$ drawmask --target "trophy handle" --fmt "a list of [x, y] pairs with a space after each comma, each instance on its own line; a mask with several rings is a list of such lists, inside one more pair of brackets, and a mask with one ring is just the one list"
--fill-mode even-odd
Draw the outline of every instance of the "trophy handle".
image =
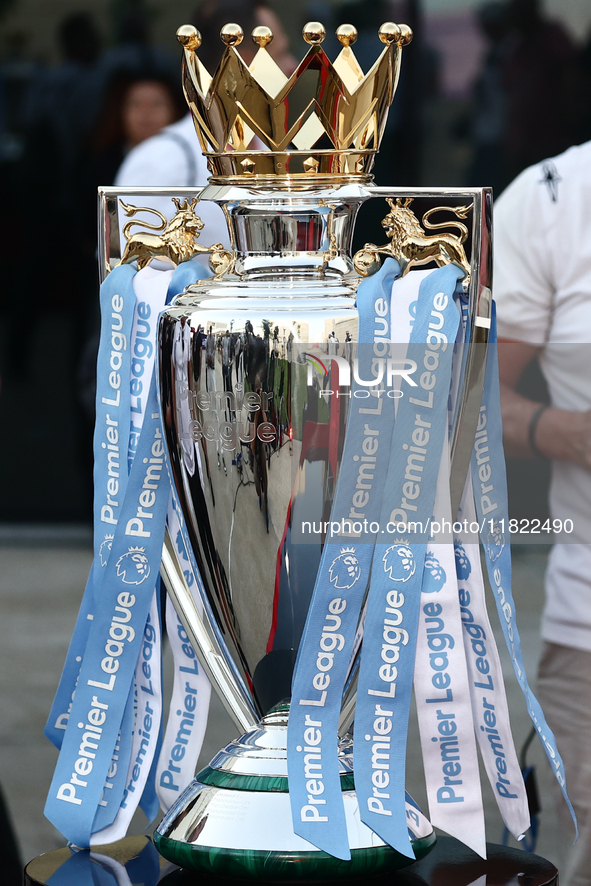
[[[205, 225], [194, 211], [204, 188], [199, 187], [175, 188], [99, 187], [98, 232], [99, 276], [101, 283], [116, 265], [137, 261], [139, 270], [155, 259], [165, 259], [176, 265], [197, 255], [210, 254], [210, 266], [215, 276], [225, 273], [233, 264], [234, 254], [220, 243], [202, 247], [196, 240]], [[120, 198], [148, 197], [159, 204], [162, 209], [175, 205], [176, 210], [169, 220], [166, 214], [150, 206], [133, 206]], [[138, 213], [152, 213], [152, 221], [134, 217]], [[131, 227], [136, 225], [148, 230], [131, 233]], [[131, 221], [122, 224], [122, 211]], [[160, 219], [159, 225], [152, 224], [154, 215]]]
[[167, 528], [162, 552], [161, 575], [179, 618], [204, 670], [233, 722], [239, 729], [241, 733], [246, 732], [258, 723], [259, 718], [248, 695], [228, 668], [221, 649], [217, 643], [205, 608], [200, 612], [185, 579], [174, 545]]
[[[353, 263], [356, 270], [363, 277], [370, 275], [379, 268], [379, 255], [394, 257], [400, 265], [403, 277], [413, 266], [434, 262], [439, 266], [456, 262], [464, 271], [466, 280], [470, 280], [471, 270], [463, 245], [467, 239], [469, 232], [467, 226], [458, 220], [433, 223], [429, 219], [432, 214], [444, 212], [452, 213], [458, 219], [465, 219], [473, 208], [473, 203], [463, 206], [432, 206], [422, 217], [422, 226], [413, 210], [409, 208], [414, 198], [410, 197], [400, 198], [385, 198], [391, 209], [381, 222], [389, 239], [389, 243], [379, 248], [368, 242], [354, 257]], [[445, 231], [439, 235], [428, 235], [424, 229], [437, 230], [453, 227], [460, 231], [458, 236]]]
[[[452, 432], [450, 474], [452, 513], [457, 513], [463, 492], [475, 436], [483, 389], [492, 307], [492, 188], [402, 188], [368, 187], [367, 191], [374, 197], [385, 198], [391, 210], [382, 223], [391, 242], [381, 248], [369, 243], [354, 256], [355, 269], [365, 268], [364, 276], [379, 269], [379, 255], [390, 255], [400, 261], [404, 275], [413, 265], [434, 261], [439, 265], [454, 262], [465, 269], [469, 304], [470, 338], [462, 387], [458, 396], [458, 404]], [[409, 208], [411, 202], [418, 198], [425, 198], [431, 201], [445, 201], [448, 205], [431, 207], [423, 216], [423, 227], [432, 229], [454, 227], [460, 230], [460, 237], [449, 234], [427, 235]], [[431, 223], [428, 218], [434, 211], [450, 211], [458, 218], [465, 219], [471, 215], [471, 229], [458, 221]], [[394, 214], [413, 215], [416, 226], [411, 219], [407, 227], [412, 227], [415, 238], [401, 234]], [[471, 233], [471, 255], [467, 257], [463, 244]]]

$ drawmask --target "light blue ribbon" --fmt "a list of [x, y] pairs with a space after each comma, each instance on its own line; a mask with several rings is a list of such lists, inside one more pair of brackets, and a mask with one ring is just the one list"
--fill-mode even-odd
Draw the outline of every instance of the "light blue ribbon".
[[[139, 429], [133, 434], [133, 449], [130, 448], [131, 406], [130, 388], [131, 336], [136, 298], [133, 287], [136, 269], [129, 265], [115, 267], [101, 286], [101, 335], [97, 364], [97, 416], [94, 445], [95, 457], [95, 500], [94, 504], [95, 556], [61, 678], [44, 733], [57, 747], [61, 748], [78, 679], [96, 609], [102, 606], [101, 589], [113, 542], [112, 538], [127, 489], [128, 475], [140, 436]], [[132, 686], [120, 726], [120, 739], [114, 747], [116, 761], [111, 762], [111, 772], [116, 764], [116, 773], [108, 779], [109, 788], [104, 790], [103, 805], [98, 805], [92, 831], [102, 830], [114, 821], [124, 794], [131, 750], [134, 714], [134, 691]], [[187, 286], [209, 273], [198, 261], [188, 261], [177, 267], [168, 287], [167, 304]], [[161, 725], [158, 746], [140, 803], [150, 821], [157, 813], [159, 806], [155, 791], [155, 771], [161, 740]], [[155, 334], [150, 340], [151, 347], [155, 346]]]
[[496, 327], [496, 309], [493, 303], [490, 343], [487, 358], [484, 390], [471, 463], [472, 478], [476, 508], [486, 560], [487, 570], [501, 625], [516, 676], [525, 698], [528, 712], [541, 741], [574, 822], [577, 838], [578, 831], [575, 813], [567, 793], [564, 765], [557, 748], [555, 738], [547, 723], [540, 705], [530, 689], [525, 670], [515, 615], [516, 610], [512, 592], [512, 576], [510, 542], [503, 530], [509, 526], [507, 486], [502, 434]]
[[[299, 651], [293, 683], [288, 733], [288, 766], [294, 831], [311, 843], [339, 858], [350, 859], [335, 746], [341, 701], [362, 602], [374, 556], [375, 536], [369, 531], [362, 540], [335, 550], [335, 538], [327, 538]], [[426, 473], [425, 486], [431, 485], [434, 492], [447, 416], [447, 402], [453, 345], [447, 347], [446, 367], [436, 391], [420, 390], [423, 400], [399, 407], [398, 432], [400, 454], [396, 463], [396, 450], [391, 450], [394, 406], [383, 390], [359, 407], [353, 388], [342, 462], [330, 519], [334, 523], [358, 519], [360, 507], [368, 525], [391, 513], [394, 491], [401, 498], [407, 456], [402, 449], [407, 436], [412, 446], [415, 415], [421, 412], [421, 403], [430, 401], [430, 410], [438, 413], [440, 444]], [[453, 302], [453, 290], [461, 272], [452, 266], [430, 274], [421, 286], [411, 344], [446, 335], [453, 344], [460, 318]], [[377, 318], [388, 314], [393, 279], [399, 272], [396, 264], [386, 262], [378, 275], [362, 283], [358, 291], [359, 341], [372, 341]], [[359, 377], [370, 380], [376, 354], [384, 356], [381, 343], [374, 354], [367, 344], [361, 344], [359, 350]], [[370, 483], [358, 483], [362, 476], [359, 465], [371, 459]], [[430, 493], [425, 492], [421, 500], [421, 514], [431, 517]], [[419, 594], [425, 546], [417, 547], [423, 550], [416, 580]], [[409, 852], [408, 833], [404, 826], [404, 839], [396, 839]], [[384, 487], [390, 464], [393, 485]], [[384, 620], [383, 601], [376, 619]], [[441, 403], [436, 399], [448, 379]], [[405, 822], [403, 777], [401, 797]], [[371, 781], [371, 755], [368, 776], [364, 782]], [[427, 346], [422, 345], [421, 360]]]
[[120, 265], [111, 272], [101, 286], [100, 295], [101, 315], [101, 331], [97, 363], [97, 388], [94, 445], [94, 539], [93, 584], [95, 605], [99, 598], [104, 566], [109, 557], [111, 537], [122, 509], [128, 478], [126, 459], [129, 445], [131, 396], [130, 387], [131, 356], [131, 335], [136, 298], [132, 283], [137, 270], [129, 265]]
[[174, 298], [183, 292], [187, 286], [194, 284], [198, 280], [206, 279], [211, 276], [211, 272], [197, 260], [193, 259], [182, 263], [176, 267], [168, 287], [166, 302], [167, 305], [171, 304]]
[[[139, 805], [145, 814], [149, 822], [152, 822], [157, 816], [160, 806], [156, 791], [156, 772], [162, 744], [163, 736], [163, 718], [161, 716], [158, 728], [158, 740], [149, 773]], [[156, 584], [156, 591], [159, 596], [159, 604], [157, 608], [161, 642], [160, 647], [160, 655], [162, 655], [162, 627], [163, 617], [161, 604], [164, 599], [162, 578]], [[164, 698], [162, 690], [162, 666], [160, 669], [160, 695], [163, 700], [164, 706]]]
[[[95, 466], [94, 529], [94, 558], [61, 677], [45, 728], [45, 734], [59, 750], [62, 743], [68, 719], [68, 712], [76, 686], [103, 577], [104, 568], [109, 558], [113, 534], [128, 481], [127, 458], [129, 432], [130, 396], [129, 382], [130, 372], [130, 342], [135, 302], [133, 283], [135, 269], [129, 265], [123, 265], [115, 268], [102, 284], [100, 293], [101, 313], [101, 338], [97, 361], [97, 388], [94, 445]], [[117, 494], [109, 496], [118, 506], [109, 505], [108, 480], [117, 483]], [[103, 522], [101, 516], [116, 522]], [[116, 374], [109, 382], [110, 373]], [[120, 347], [124, 341], [127, 347]], [[120, 386], [115, 388], [111, 382]]]
[[[336, 740], [343, 688], [349, 666], [360, 610], [368, 580], [373, 552], [370, 534], [359, 543], [345, 521], [358, 520], [353, 514], [362, 514], [368, 523], [376, 520], [380, 514], [383, 479], [386, 475], [394, 416], [394, 401], [383, 396], [358, 398], [355, 394], [375, 390], [355, 384], [352, 389], [342, 461], [330, 521], [342, 524], [346, 532], [337, 538], [326, 538], [294, 672], [288, 730], [288, 765], [290, 798], [295, 832], [319, 848], [339, 858], [350, 859], [336, 748]], [[397, 262], [388, 260], [376, 276], [362, 283], [357, 294], [359, 317], [359, 377], [369, 381], [378, 374], [371, 369], [374, 359], [374, 319], [379, 316], [382, 338], [390, 338], [390, 294], [393, 280], [401, 272]], [[370, 490], [354, 502], [357, 479], [363, 464], [369, 464]]]
[[[360, 808], [361, 820], [385, 841], [406, 856], [414, 857], [409, 839], [405, 803], [405, 769], [406, 747], [422, 584], [431, 574], [424, 567], [429, 522], [432, 515], [443, 443], [447, 429], [447, 417], [454, 345], [460, 317], [454, 298], [456, 283], [463, 273], [454, 265], [449, 265], [425, 277], [420, 287], [416, 318], [412, 332], [408, 355], [418, 366], [419, 386], [400, 401], [392, 440], [391, 457], [379, 523], [383, 534], [388, 523], [400, 524], [400, 537], [390, 536], [393, 542], [376, 544], [366, 612], [361, 662], [356, 705], [354, 746], [355, 786]], [[419, 523], [425, 531], [408, 533], [403, 527], [411, 521]]]
[[71, 843], [83, 847], [88, 846], [101, 796], [127, 702], [156, 580], [158, 576], [170, 486], [164, 458], [164, 449], [153, 378], [144, 423], [136, 457], [133, 463], [122, 513], [117, 525], [101, 593], [101, 604], [97, 609], [91, 627], [70, 716], [44, 813]]
[[[114, 747], [109, 771], [105, 779], [102, 799], [99, 803], [93, 824], [93, 831], [98, 832], [111, 825], [114, 821], [119, 811], [121, 799], [124, 794], [127, 778], [128, 764], [131, 757], [135, 701], [135, 689], [132, 683], [124, 710], [119, 732], [119, 739]], [[109, 775], [115, 769], [113, 774], [110, 778]], [[101, 802], [107, 804], [101, 806]]]

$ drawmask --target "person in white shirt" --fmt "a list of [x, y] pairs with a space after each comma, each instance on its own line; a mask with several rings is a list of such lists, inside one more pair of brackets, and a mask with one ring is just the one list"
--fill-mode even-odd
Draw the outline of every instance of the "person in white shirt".
[[[179, 121], [165, 128], [157, 135], [146, 140], [130, 151], [120, 168], [115, 179], [115, 186], [136, 187], [202, 187], [206, 185], [209, 173], [206, 159], [202, 153], [191, 116], [187, 115]], [[225, 218], [220, 207], [208, 200], [198, 203], [196, 211], [205, 226], [200, 236], [200, 245], [208, 245], [220, 242], [229, 247], [229, 237]], [[175, 210], [170, 198], [159, 198], [151, 200], [151, 206], [170, 217]]]
[[[539, 669], [538, 692], [565, 764], [568, 791], [578, 818], [579, 840], [573, 847], [574, 832], [564, 802], [557, 802], [564, 856], [560, 870], [562, 886], [591, 885], [591, 355], [591, 141], [525, 170], [506, 190], [496, 203], [494, 294], [497, 305], [499, 342], [499, 359], [504, 437], [508, 454], [552, 459], [550, 512], [554, 527], [562, 526], [550, 556], [546, 579], [546, 603], [542, 620], [543, 653]], [[536, 403], [518, 394], [516, 387], [526, 365], [537, 358], [549, 388], [550, 405]]]

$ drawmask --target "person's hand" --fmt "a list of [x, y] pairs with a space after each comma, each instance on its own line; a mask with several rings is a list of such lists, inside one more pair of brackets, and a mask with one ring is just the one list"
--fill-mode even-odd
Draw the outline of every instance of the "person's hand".
[[557, 459], [572, 462], [587, 470], [591, 470], [591, 409], [584, 412], [569, 411], [553, 408], [547, 408], [540, 416], [535, 432], [535, 444], [540, 453], [550, 459]]

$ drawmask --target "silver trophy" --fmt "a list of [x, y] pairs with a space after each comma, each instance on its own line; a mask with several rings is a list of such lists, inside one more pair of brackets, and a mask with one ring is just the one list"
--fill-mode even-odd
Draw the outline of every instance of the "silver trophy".
[[[265, 49], [272, 36], [266, 27], [254, 29], [259, 51], [248, 68], [236, 48], [244, 36], [238, 25], [226, 25], [221, 34], [227, 48], [213, 79], [198, 60], [199, 33], [188, 25], [178, 31], [185, 49], [184, 88], [213, 177], [199, 197], [219, 203], [227, 219], [232, 250], [216, 244], [209, 249], [214, 276], [187, 288], [161, 316], [159, 338], [161, 410], [173, 479], [199, 576], [202, 607], [193, 601], [169, 538], [164, 547], [162, 572], [178, 613], [200, 659], [241, 736], [218, 753], [169, 811], [154, 835], [159, 852], [176, 863], [216, 874], [258, 878], [319, 879], [361, 875], [410, 864], [361, 822], [355, 792], [350, 728], [354, 719], [358, 655], [353, 658], [342, 704], [338, 758], [352, 861], [334, 859], [294, 834], [288, 793], [286, 739], [292, 675], [325, 535], [301, 535], [302, 523], [329, 521], [347, 423], [348, 400], [324, 395], [338, 384], [337, 373], [354, 358], [358, 328], [355, 295], [360, 279], [376, 270], [385, 255], [397, 258], [404, 274], [417, 265], [459, 263], [465, 269], [472, 343], [486, 344], [490, 322], [490, 192], [482, 189], [400, 189], [372, 187], [370, 170], [397, 82], [402, 46], [411, 41], [410, 29], [389, 23], [379, 29], [384, 52], [365, 76], [352, 53], [356, 30], [346, 24], [336, 32], [343, 49], [332, 65], [321, 48], [325, 29], [313, 22], [302, 32], [310, 50], [289, 80], [279, 70]], [[485, 346], [467, 351], [452, 444], [451, 490], [456, 510], [467, 473], [484, 378]], [[369, 243], [352, 258], [351, 247], [357, 210], [371, 197], [385, 201], [384, 245]], [[407, 795], [409, 833], [416, 858], [422, 857], [436, 841], [430, 824]], [[197, 190], [133, 190], [136, 195], [176, 198], [177, 211], [199, 211], [190, 200]], [[102, 189], [103, 210], [117, 233], [120, 191]], [[103, 242], [106, 270], [120, 257], [114, 243]], [[127, 259], [143, 259], [136, 243]]]

